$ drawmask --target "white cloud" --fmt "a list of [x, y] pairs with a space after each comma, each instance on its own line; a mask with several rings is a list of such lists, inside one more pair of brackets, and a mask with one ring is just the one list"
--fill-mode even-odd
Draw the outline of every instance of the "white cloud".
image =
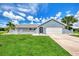
[[35, 22], [39, 22], [40, 20], [37, 18], [34, 19]]
[[43, 24], [45, 22], [48, 21], [47, 19], [43, 18], [42, 21]]
[[31, 9], [19, 8], [18, 9], [19, 11], [26, 12], [30, 12], [31, 10]]
[[38, 8], [38, 4], [32, 4], [34, 3], [30, 4], [30, 8], [33, 15], [34, 14], [37, 12]]
[[33, 24], [33, 22], [37, 22], [41, 21], [37, 18], [32, 17], [34, 16], [28, 16], [27, 19], [32, 22], [30, 23]]
[[39, 20], [42, 20], [42, 18], [39, 18]]
[[[38, 9], [39, 9], [38, 5], [40, 4], [36, 3], [25, 3], [23, 4], [15, 4], [17, 5], [11, 4], [1, 4], [0, 8], [3, 10], [8, 11], [14, 11], [14, 12], [17, 11], [24, 12], [32, 15], [37, 14]], [[17, 13], [18, 12], [16, 12], [16, 13]]]
[[6, 27], [6, 25], [4, 24], [0, 24], [0, 27]]
[[68, 14], [65, 16], [72, 16], [72, 14]]
[[4, 13], [3, 11], [3, 16], [8, 17], [9, 15], [9, 14], [6, 10]]
[[50, 19], [55, 19], [55, 17], [50, 17]]
[[18, 14], [24, 17], [26, 16], [25, 13], [18, 12]]
[[61, 22], [62, 17], [61, 17], [56, 20], [60, 22]]
[[69, 10], [65, 12], [67, 13], [65, 14], [68, 14], [72, 11]]
[[77, 13], [73, 16], [78, 19], [78, 22], [77, 22], [73, 24], [73, 28], [79, 28], [79, 11], [77, 11]]
[[16, 15], [14, 19], [17, 20], [25, 20], [23, 17]]
[[15, 20], [12, 20], [12, 23], [15, 24], [19, 24], [19, 21]]
[[17, 15], [12, 14], [14, 13], [10, 11], [10, 12], [5, 11], [4, 13], [3, 11], [3, 16], [10, 18], [12, 20], [26, 20], [22, 17]]
[[79, 14], [79, 12], [78, 10], [76, 14]]
[[55, 17], [50, 17], [50, 19], [54, 19], [60, 21], [61, 21], [61, 18], [62, 12], [58, 12]]
[[16, 16], [11, 12], [9, 12], [5, 11], [4, 13], [3, 11], [3, 16], [7, 17], [12, 19], [13, 18]]
[[79, 21], [73, 24], [73, 28], [79, 28]]
[[60, 12], [59, 11], [56, 15], [57, 18], [61, 16], [62, 13]]
[[62, 16], [61, 18], [62, 12], [58, 12], [55, 17], [51, 16], [50, 19], [54, 19], [61, 22]]
[[56, 15], [55, 17], [51, 16], [50, 19], [54, 19], [57, 20], [57, 19]]
[[29, 24], [33, 24], [34, 18], [33, 20], [33, 16], [28, 16], [27, 19], [32, 22]]
[[77, 11], [77, 13], [73, 16], [79, 20], [79, 11]]
[[28, 16], [27, 19], [31, 21], [33, 21], [33, 19], [34, 21], [33, 16]]
[[73, 15], [70, 10], [68, 11], [66, 11], [66, 16], [72, 16]]
[[[25, 12], [31, 14], [36, 14], [36, 13], [38, 9], [38, 4], [34, 3], [31, 3], [27, 5], [20, 5], [20, 8], [16, 8], [20, 11]], [[23, 6], [23, 7], [22, 8], [22, 6]]]

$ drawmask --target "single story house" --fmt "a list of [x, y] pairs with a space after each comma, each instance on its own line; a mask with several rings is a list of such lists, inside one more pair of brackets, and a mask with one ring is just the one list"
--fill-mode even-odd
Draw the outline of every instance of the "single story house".
[[15, 24], [16, 28], [15, 30], [11, 30], [10, 33], [21, 34], [21, 33], [28, 34], [41, 34], [39, 33], [46, 34], [59, 34], [68, 33], [72, 33], [72, 31], [70, 30], [65, 29], [65, 27], [66, 25], [56, 20], [52, 20], [54, 19], [50, 20], [49, 20], [42, 24], [41, 25], [33, 24], [20, 25], [16, 25]]

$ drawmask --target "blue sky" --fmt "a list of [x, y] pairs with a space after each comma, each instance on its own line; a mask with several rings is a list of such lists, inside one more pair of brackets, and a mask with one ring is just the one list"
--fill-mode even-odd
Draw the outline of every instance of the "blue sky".
[[[15, 24], [39, 24], [43, 23], [48, 20], [52, 19], [52, 18], [57, 20], [60, 21], [61, 21], [61, 19], [65, 16], [69, 16], [73, 15], [75, 17], [79, 19], [79, 4], [77, 3], [1, 3], [0, 6], [0, 26], [3, 26], [1, 25], [5, 26], [5, 24], [9, 21], [11, 21]], [[79, 22], [78, 22], [74, 24], [76, 25], [74, 26], [79, 26]]]

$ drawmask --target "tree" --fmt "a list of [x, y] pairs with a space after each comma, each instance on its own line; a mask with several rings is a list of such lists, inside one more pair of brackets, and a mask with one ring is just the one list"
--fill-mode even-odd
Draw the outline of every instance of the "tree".
[[5, 25], [7, 25], [7, 29], [6, 27], [7, 31], [14, 30], [15, 29], [15, 25], [11, 22], [9, 22]]
[[66, 29], [70, 29], [68, 30], [72, 29], [73, 23], [74, 23], [78, 21], [75, 17], [74, 19], [74, 16], [67, 16], [63, 18], [62, 17], [62, 22], [66, 24], [66, 26], [67, 24]]
[[0, 31], [5, 31], [5, 29], [0, 27]]

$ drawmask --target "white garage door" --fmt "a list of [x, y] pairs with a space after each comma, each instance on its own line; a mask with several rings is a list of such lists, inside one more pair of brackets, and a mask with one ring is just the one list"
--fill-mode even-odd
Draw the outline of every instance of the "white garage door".
[[46, 34], [62, 34], [62, 28], [46, 28]]

